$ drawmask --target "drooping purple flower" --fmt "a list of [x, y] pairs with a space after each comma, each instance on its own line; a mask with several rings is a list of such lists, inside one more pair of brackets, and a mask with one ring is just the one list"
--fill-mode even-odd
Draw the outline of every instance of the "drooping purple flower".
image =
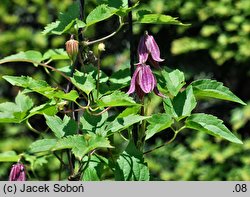
[[159, 67], [158, 62], [161, 62], [165, 60], [161, 58], [160, 57], [160, 51], [158, 46], [153, 36], [148, 34], [146, 31], [145, 33], [141, 38], [139, 42], [138, 48], [139, 64], [146, 63], [147, 59], [148, 60], [156, 67]]
[[9, 177], [9, 181], [26, 181], [26, 178], [25, 169], [24, 165], [20, 163], [15, 163], [17, 164], [13, 164], [11, 170]]
[[163, 97], [165, 97], [164, 95], [160, 93], [157, 87], [157, 83], [156, 79], [151, 70], [149, 65], [144, 64], [138, 64], [136, 69], [132, 77], [131, 81], [130, 88], [127, 93], [128, 94], [132, 94], [130, 93], [136, 92], [140, 99], [141, 99], [145, 96], [144, 95], [153, 91], [154, 91], [156, 95]]

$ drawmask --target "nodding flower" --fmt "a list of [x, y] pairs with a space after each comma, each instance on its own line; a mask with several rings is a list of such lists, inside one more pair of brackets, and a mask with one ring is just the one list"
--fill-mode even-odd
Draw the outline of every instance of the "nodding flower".
[[160, 93], [157, 87], [157, 83], [156, 79], [151, 70], [149, 65], [143, 64], [137, 64], [137, 67], [132, 77], [130, 87], [127, 93], [128, 94], [132, 94], [130, 93], [136, 92], [136, 93], [141, 100], [144, 96], [144, 95], [153, 91], [154, 91], [155, 94], [161, 97], [165, 97], [164, 95]]
[[17, 164], [13, 164], [11, 170], [9, 177], [9, 181], [26, 181], [26, 174], [24, 165], [21, 163], [15, 163]]
[[158, 62], [161, 62], [165, 60], [161, 58], [160, 57], [160, 51], [158, 46], [153, 36], [148, 34], [147, 30], [144, 35], [141, 38], [139, 42], [138, 48], [139, 64], [147, 63], [145, 62], [148, 61], [154, 66], [157, 68], [159, 68], [159, 66]]

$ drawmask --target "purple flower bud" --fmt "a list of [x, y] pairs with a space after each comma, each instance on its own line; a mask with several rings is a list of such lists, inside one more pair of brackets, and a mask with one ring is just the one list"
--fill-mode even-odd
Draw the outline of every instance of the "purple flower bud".
[[141, 38], [139, 42], [138, 49], [139, 60], [139, 64], [146, 63], [147, 60], [151, 60], [150, 61], [153, 65], [154, 66], [158, 67], [158, 62], [161, 62], [165, 60], [163, 59], [161, 59], [160, 56], [160, 51], [158, 46], [153, 36], [152, 35], [148, 35], [147, 31]]
[[144, 95], [153, 91], [154, 91], [156, 95], [163, 97], [166, 97], [158, 91], [157, 86], [157, 82], [155, 77], [152, 72], [150, 68], [150, 66], [143, 64], [138, 64], [136, 69], [132, 77], [131, 82], [130, 88], [127, 93], [128, 94], [132, 94], [130, 93], [136, 92], [140, 99], [142, 99]]
[[19, 163], [12, 165], [11, 171], [9, 177], [9, 181], [26, 181], [26, 179], [25, 168], [23, 164]]

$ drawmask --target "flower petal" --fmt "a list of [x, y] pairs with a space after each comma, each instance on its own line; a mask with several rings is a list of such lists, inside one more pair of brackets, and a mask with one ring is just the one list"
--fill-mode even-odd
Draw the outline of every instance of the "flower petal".
[[138, 73], [141, 69], [140, 65], [138, 65], [134, 73], [133, 74], [131, 81], [129, 90], [128, 90], [127, 94], [130, 94], [134, 92], [135, 90], [136, 79], [138, 74]]
[[138, 83], [140, 86], [143, 92], [148, 93], [152, 91], [156, 85], [156, 81], [152, 72], [150, 68], [150, 66], [146, 65], [141, 65], [141, 69], [139, 73], [138, 74]]
[[145, 45], [146, 43], [146, 46], [148, 50], [151, 54], [152, 57], [155, 61], [160, 62], [164, 61], [164, 59], [161, 59], [160, 56], [160, 51], [158, 46], [153, 36], [149, 35], [147, 35]]
[[161, 97], [164, 98], [168, 98], [166, 96], [159, 92], [158, 88], [157, 87], [156, 85], [154, 89], [155, 90], [153, 90], [156, 95]]
[[146, 45], [146, 35], [143, 35], [140, 40], [139, 42], [138, 49], [139, 63], [145, 63], [147, 61], [149, 53]]

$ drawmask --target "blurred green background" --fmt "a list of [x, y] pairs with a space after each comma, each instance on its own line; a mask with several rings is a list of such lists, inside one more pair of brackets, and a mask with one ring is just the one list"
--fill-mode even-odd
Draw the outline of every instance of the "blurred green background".
[[[211, 78], [222, 82], [245, 102], [250, 101], [250, 93], [249, 89], [250, 79], [250, 0], [142, 0], [139, 9], [151, 10], [155, 13], [160, 13], [178, 17], [182, 22], [192, 24], [188, 27], [178, 26], [148, 25], [134, 25], [134, 47], [137, 47], [140, 35], [146, 30], [153, 34], [161, 50], [161, 57], [166, 60], [160, 65], [172, 69], [177, 68], [185, 72], [185, 76], [188, 82], [202, 78]], [[250, 103], [246, 106], [242, 107], [237, 104], [218, 100], [202, 100], [195, 111], [213, 114], [224, 120], [226, 125], [244, 141], [243, 145], [234, 144], [193, 131], [187, 130], [181, 133], [173, 143], [145, 156], [151, 171], [151, 180], [250, 180]], [[73, 1], [69, 0], [1, 0], [0, 13], [0, 58], [22, 51], [31, 50], [37, 50], [43, 53], [50, 48], [64, 48], [65, 41], [69, 39], [69, 35], [44, 37], [41, 32], [46, 24], [56, 20], [60, 12], [64, 12]], [[108, 75], [114, 71], [129, 64], [129, 56], [126, 26], [122, 31], [112, 38], [105, 42], [106, 49], [102, 56], [102, 66]], [[27, 149], [29, 145], [37, 136], [31, 133], [25, 125], [9, 124], [0, 124], [0, 152], [15, 150], [18, 154]], [[0, 66], [0, 75], [31, 75], [36, 78], [46, 79], [50, 83], [54, 83], [42, 68], [36, 68], [27, 64], [8, 64]], [[57, 180], [58, 162], [54, 157], [46, 160], [35, 162], [33, 166], [36, 170], [37, 180]], [[113, 17], [109, 20], [100, 23], [86, 32], [85, 36], [91, 40], [101, 37], [110, 33], [118, 26], [117, 18]], [[0, 77], [0, 101], [13, 101], [18, 91], [17, 87], [12, 87]], [[148, 142], [146, 148], [150, 149], [168, 140], [169, 129], [162, 132]], [[12, 163], [0, 163], [0, 180], [6, 180]], [[86, 0], [86, 13], [90, 12], [100, 0]], [[151, 102], [157, 104], [150, 106], [160, 112], [163, 106], [158, 106], [154, 96]], [[44, 129], [43, 123], [37, 116], [36, 129]], [[63, 61], [52, 66], [59, 67], [69, 63]], [[38, 98], [34, 98], [37, 103], [41, 102]]]

